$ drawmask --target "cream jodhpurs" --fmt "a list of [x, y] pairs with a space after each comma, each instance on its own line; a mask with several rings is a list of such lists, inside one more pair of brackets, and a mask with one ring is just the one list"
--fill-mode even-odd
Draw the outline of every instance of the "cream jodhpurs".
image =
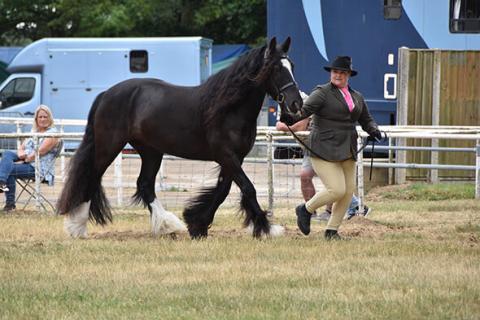
[[319, 208], [329, 203], [334, 203], [331, 216], [327, 224], [326, 229], [337, 230], [343, 219], [352, 198], [354, 192], [356, 179], [356, 162], [352, 159], [341, 161], [328, 161], [315, 157], [311, 157], [312, 167], [325, 186], [325, 190], [316, 193], [306, 204], [306, 208], [308, 212], [312, 213]]

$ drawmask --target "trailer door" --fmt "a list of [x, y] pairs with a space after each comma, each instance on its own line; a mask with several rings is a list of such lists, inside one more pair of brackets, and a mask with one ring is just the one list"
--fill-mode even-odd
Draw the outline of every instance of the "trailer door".
[[128, 78], [128, 50], [124, 49], [58, 49], [50, 51], [51, 62], [49, 65], [49, 82], [50, 88], [49, 92], [50, 104], [55, 109], [55, 117], [71, 119], [86, 119], [92, 103], [97, 95], [115, 84]]
[[88, 64], [88, 84], [91, 91], [99, 93], [109, 88], [117, 83], [129, 78], [129, 50], [125, 49], [115, 49], [97, 49], [86, 52]]
[[82, 109], [84, 102], [84, 93], [88, 84], [88, 64], [87, 57], [83, 50], [73, 49], [50, 49], [48, 57], [49, 61], [46, 65], [45, 76], [45, 88], [47, 91], [45, 96], [49, 101], [45, 101], [52, 109], [55, 118], [78, 119], [86, 119], [86, 114]]

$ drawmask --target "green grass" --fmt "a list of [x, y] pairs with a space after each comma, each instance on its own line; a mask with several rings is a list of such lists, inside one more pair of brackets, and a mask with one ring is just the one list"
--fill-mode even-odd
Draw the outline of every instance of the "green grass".
[[62, 229], [63, 218], [26, 212], [0, 216], [0, 319], [478, 319], [480, 312], [480, 204], [478, 200], [384, 200], [377, 197], [367, 199], [373, 210], [368, 219], [357, 217], [343, 223], [340, 232], [351, 240], [328, 242], [323, 239], [324, 223], [314, 222], [311, 236], [305, 237], [297, 231], [292, 207], [275, 208], [274, 220], [286, 227], [286, 236], [277, 239], [254, 240], [240, 228], [241, 219], [232, 208], [218, 211], [208, 239], [193, 242], [184, 234], [175, 238], [150, 236], [147, 211], [136, 209], [116, 210], [113, 224], [103, 227], [89, 225], [90, 238], [86, 240], [72, 240], [65, 236]]
[[440, 200], [467, 199], [474, 199], [475, 193], [475, 184], [457, 183], [427, 184], [425, 183], [414, 183], [409, 185], [397, 187], [381, 193], [382, 196], [387, 199], [423, 200], [427, 200], [431, 201]]

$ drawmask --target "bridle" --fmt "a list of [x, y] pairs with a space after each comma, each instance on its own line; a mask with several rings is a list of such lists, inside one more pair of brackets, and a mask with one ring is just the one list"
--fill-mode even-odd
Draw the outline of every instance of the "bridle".
[[[275, 83], [271, 83], [273, 87], [276, 92], [276, 97], [272, 97], [277, 103], [282, 104], [285, 102], [285, 94], [282, 92], [284, 91], [288, 88], [292, 86], [297, 86], [297, 84], [294, 80], [285, 84], [279, 88], [277, 86]], [[287, 55], [282, 55], [279, 60], [286, 59], [292, 66], [292, 63], [290, 59], [289, 59]]]
[[273, 99], [280, 104], [283, 104], [285, 101], [285, 96], [283, 92], [283, 91], [292, 86], [297, 86], [297, 83], [293, 81], [287, 83], [286, 84], [279, 88], [278, 89], [274, 83], [273, 87], [277, 90], [277, 94], [276, 98]]

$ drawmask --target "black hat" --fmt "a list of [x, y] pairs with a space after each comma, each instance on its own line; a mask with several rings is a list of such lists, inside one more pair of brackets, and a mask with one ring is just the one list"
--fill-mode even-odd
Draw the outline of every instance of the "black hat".
[[332, 68], [333, 69], [346, 71], [350, 71], [351, 72], [351, 76], [355, 76], [358, 72], [352, 69], [352, 62], [351, 57], [347, 56], [337, 56], [331, 65], [332, 66], [325, 66], [324, 69], [330, 72]]

